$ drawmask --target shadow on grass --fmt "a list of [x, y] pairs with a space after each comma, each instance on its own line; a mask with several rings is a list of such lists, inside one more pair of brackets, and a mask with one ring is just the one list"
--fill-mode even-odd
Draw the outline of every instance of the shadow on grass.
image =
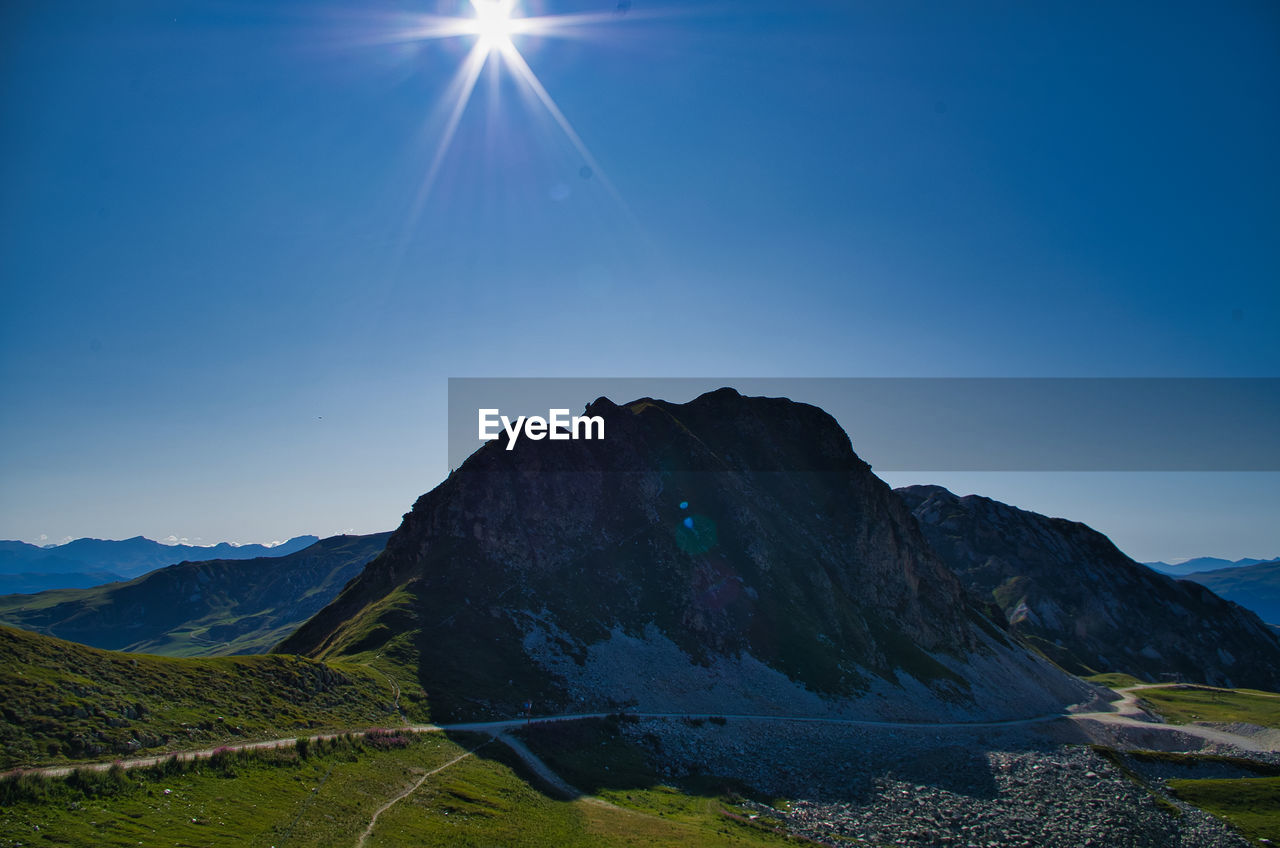
[[[638, 745], [624, 734], [622, 725], [634, 720], [622, 715], [602, 719], [536, 724], [519, 730], [516, 737], [556, 776], [584, 794], [594, 796], [670, 787], [687, 795], [707, 798], [744, 799], [771, 804], [777, 799], [740, 779], [694, 768], [678, 776], [662, 774], [654, 768], [654, 752], [661, 752], [661, 740], [655, 736]], [[883, 753], [878, 758], [853, 748], [837, 757], [850, 767], [835, 773], [830, 764], [799, 762], [772, 765], [791, 767], [791, 783], [809, 784], [803, 798], [825, 801], [858, 801], [876, 793], [876, 780], [883, 777], [920, 784], [976, 798], [993, 798], [1000, 792], [984, 753], [971, 745], [942, 743], [925, 753]], [[565, 798], [562, 788], [552, 785], [505, 745], [488, 745], [476, 754], [501, 761], [550, 797]], [[698, 722], [698, 726], [711, 733], [721, 732], [722, 725]], [[764, 757], [746, 750], [743, 757]], [[804, 775], [806, 765], [814, 768], [812, 774]], [[733, 733], [731, 725], [722, 732]]]
[[452, 742], [473, 752], [475, 757], [504, 765], [508, 768], [520, 779], [546, 796], [556, 800], [575, 800], [583, 794], [578, 791], [572, 791], [545, 778], [500, 737], [482, 733], [447, 731], [446, 735]]

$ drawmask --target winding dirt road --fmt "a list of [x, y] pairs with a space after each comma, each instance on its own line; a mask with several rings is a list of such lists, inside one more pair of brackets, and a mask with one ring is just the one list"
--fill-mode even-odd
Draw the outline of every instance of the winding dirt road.
[[1120, 700], [1111, 704], [1115, 710], [1080, 713], [1069, 716], [1076, 721], [1095, 721], [1106, 724], [1140, 728], [1144, 730], [1185, 734], [1216, 743], [1230, 745], [1245, 751], [1257, 753], [1275, 751], [1277, 746], [1264, 744], [1257, 739], [1199, 724], [1170, 724], [1162, 722], [1145, 711], [1138, 702], [1142, 689], [1169, 688], [1170, 684], [1143, 684], [1112, 690], [1122, 696]]
[[[1113, 690], [1122, 697], [1110, 705], [1113, 709], [1078, 713], [1055, 713], [1021, 719], [967, 722], [913, 722], [756, 714], [627, 712], [636, 718], [705, 720], [716, 719], [829, 724], [875, 728], [936, 730], [997, 728], [1036, 725], [1062, 720], [1091, 721], [1136, 728], [1185, 734], [1255, 752], [1277, 750], [1249, 737], [1201, 725], [1178, 725], [1162, 723], [1139, 707], [1137, 691], [1154, 688], [1166, 688], [1170, 684], [1145, 684]], [[9, 770], [0, 777], [23, 773], [54, 777], [65, 776], [77, 769], [106, 770], [118, 763], [125, 768], [154, 766], [175, 756], [184, 761], [212, 755], [215, 750], [260, 750], [294, 746], [296, 737], [230, 744], [199, 750], [71, 765]], [[604, 718], [610, 713], [597, 712], [478, 722], [405, 725], [404, 730], [416, 732], [474, 732], [486, 734], [508, 744], [538, 771], [527, 748], [507, 734], [525, 725]], [[307, 737], [312, 740], [337, 738], [342, 733], [327, 733]], [[363, 737], [365, 730], [349, 731], [352, 736]], [[549, 783], [555, 787], [559, 778], [546, 777]]]

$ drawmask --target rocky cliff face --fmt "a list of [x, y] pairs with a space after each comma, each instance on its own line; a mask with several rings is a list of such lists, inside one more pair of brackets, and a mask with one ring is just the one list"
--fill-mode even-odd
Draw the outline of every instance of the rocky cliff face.
[[916, 486], [895, 490], [918, 520], [929, 542], [975, 597], [995, 600], [1013, 629], [1067, 669], [1079, 673], [1117, 671], [1155, 680], [1168, 676], [1215, 685], [1280, 689], [1280, 642], [1254, 614], [1196, 584], [1167, 577], [1129, 559], [1103, 535], [1080, 523], [1043, 516], [979, 496], [958, 497], [940, 486]]
[[376, 652], [415, 670], [439, 717], [509, 713], [528, 698], [544, 710], [629, 703], [649, 708], [826, 712], [833, 710], [874, 715], [988, 715], [1056, 709], [1082, 695], [1067, 677], [1009, 642], [967, 602], [958, 581], [929, 549], [905, 507], [856, 455], [835, 420], [817, 408], [781, 399], [745, 398], [726, 388], [681, 405], [647, 399], [620, 406], [602, 398], [587, 408], [607, 421], [605, 441], [521, 441], [512, 452], [496, 441], [480, 449], [439, 487], [420, 498], [379, 557], [338, 597], [277, 649], [320, 656]]

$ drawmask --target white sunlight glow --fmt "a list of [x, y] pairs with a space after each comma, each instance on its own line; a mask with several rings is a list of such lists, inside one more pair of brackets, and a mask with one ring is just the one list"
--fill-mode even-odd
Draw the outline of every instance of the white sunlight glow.
[[465, 56], [442, 97], [443, 125], [426, 173], [420, 185], [407, 224], [411, 231], [438, 176], [482, 71], [491, 58], [515, 80], [530, 101], [540, 103], [580, 156], [593, 178], [630, 214], [617, 191], [597, 161], [520, 52], [512, 37], [523, 34], [545, 37], [580, 37], [590, 28], [613, 24], [621, 18], [617, 13], [572, 14], [524, 17], [520, 13], [519, 0], [470, 0], [473, 17], [418, 16], [379, 39], [383, 43], [398, 43], [453, 38], [475, 38], [474, 45]]
[[512, 17], [514, 0], [470, 0], [476, 14], [470, 26], [478, 37], [477, 44], [483, 47], [486, 53], [496, 49], [502, 50], [511, 44], [511, 35], [518, 29], [520, 20]]

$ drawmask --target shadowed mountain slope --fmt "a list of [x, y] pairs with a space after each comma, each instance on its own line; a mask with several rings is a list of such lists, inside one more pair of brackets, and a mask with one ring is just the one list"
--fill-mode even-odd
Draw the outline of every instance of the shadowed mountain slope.
[[1217, 596], [1201, 585], [1164, 576], [1128, 558], [1101, 534], [1083, 524], [1029, 512], [977, 495], [959, 497], [939, 486], [914, 486], [895, 490], [917, 517], [928, 541], [976, 597], [996, 600], [1013, 629], [1065, 668], [1078, 673], [1125, 672], [1153, 680], [1169, 675], [1214, 685], [1280, 690], [1280, 642], [1253, 613]]

